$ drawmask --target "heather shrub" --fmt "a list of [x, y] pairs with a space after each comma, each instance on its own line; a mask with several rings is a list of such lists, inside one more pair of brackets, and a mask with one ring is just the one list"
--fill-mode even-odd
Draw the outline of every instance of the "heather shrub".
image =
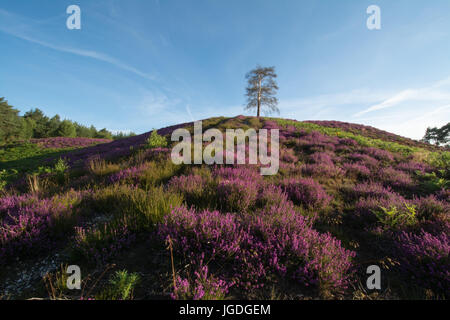
[[379, 161], [374, 158], [368, 155], [359, 153], [353, 153], [349, 155], [348, 154], [347, 158], [349, 161], [359, 163], [371, 169], [374, 169], [378, 167], [379, 165]]
[[122, 170], [113, 174], [109, 177], [109, 181], [114, 184], [115, 183], [125, 183], [136, 184], [139, 182], [139, 178], [143, 171], [145, 167], [141, 165], [142, 166], [134, 167], [130, 167]]
[[413, 186], [413, 181], [411, 177], [407, 174], [401, 171], [393, 169], [392, 167], [388, 167], [386, 168], [382, 168], [382, 169], [378, 171], [378, 179], [383, 182], [384, 185], [391, 186], [395, 188], [403, 189], [407, 189]]
[[282, 189], [287, 193], [289, 197], [294, 203], [308, 207], [318, 209], [326, 207], [329, 203], [331, 201], [332, 197], [328, 195], [319, 183], [310, 178], [299, 179], [293, 178], [289, 178], [282, 181], [281, 184]]
[[236, 166], [224, 166], [216, 167], [213, 171], [213, 177], [219, 180], [228, 180], [239, 179], [245, 181], [254, 181], [258, 183], [262, 181], [262, 177], [260, 173], [256, 167], [252, 167], [241, 165]]
[[278, 206], [283, 205], [289, 202], [288, 196], [286, 192], [284, 192], [282, 188], [275, 185], [269, 184], [262, 187], [258, 193], [256, 201], [256, 205], [260, 208], [269, 208], [273, 206]]
[[222, 266], [221, 273], [224, 277], [224, 281], [233, 282], [237, 287], [255, 290], [262, 287], [268, 282], [277, 281], [278, 277], [297, 280], [299, 285], [325, 290], [338, 291], [345, 289], [349, 281], [352, 253], [342, 248], [340, 242], [327, 234], [321, 234], [311, 229], [309, 222], [295, 212], [291, 211], [275, 214], [268, 212], [263, 215], [242, 217], [234, 215], [206, 211], [198, 213], [184, 208], [174, 209], [165, 219], [159, 230], [160, 237], [165, 240], [169, 238], [173, 241], [175, 251], [180, 255], [188, 258], [191, 264], [198, 266], [204, 261], [210, 261], [211, 265]]
[[394, 156], [389, 151], [377, 148], [372, 147], [368, 147], [363, 149], [364, 154], [370, 155], [378, 160], [383, 161], [392, 161], [394, 160]]
[[32, 256], [41, 253], [45, 253], [57, 246], [57, 241], [63, 241], [74, 225], [76, 225], [78, 218], [78, 211], [74, 209], [80, 202], [83, 196], [80, 192], [71, 191], [60, 196], [56, 196], [49, 198], [40, 199], [35, 195], [13, 196], [9, 196], [1, 198], [0, 203], [0, 215], [4, 217], [0, 221], [0, 263], [5, 262], [13, 256], [18, 257], [23, 255]]
[[450, 240], [448, 234], [444, 233], [433, 235], [423, 231], [419, 234], [403, 232], [398, 235], [395, 240], [396, 246], [394, 253], [400, 262], [400, 270], [404, 273], [408, 275], [417, 283], [425, 288], [430, 289], [448, 298], [450, 293], [450, 275], [449, 262]]
[[168, 191], [178, 193], [182, 195], [188, 205], [194, 205], [198, 208], [206, 208], [215, 206], [215, 185], [211, 178], [193, 174], [186, 176], [175, 176], [171, 178], [168, 184]]
[[363, 182], [352, 186], [344, 186], [342, 190], [348, 199], [353, 200], [357, 200], [361, 198], [390, 198], [394, 194], [390, 187], [385, 187], [379, 183], [367, 182]]
[[301, 172], [304, 176], [317, 177], [334, 177], [338, 176], [342, 174], [342, 170], [334, 165], [333, 163], [329, 164], [318, 163], [315, 163], [311, 164], [305, 164], [301, 166]]
[[229, 289], [232, 285], [222, 280], [218, 279], [209, 273], [208, 266], [201, 264], [190, 279], [177, 276], [176, 279], [175, 287], [171, 296], [173, 299], [182, 300], [224, 300]]
[[359, 224], [366, 225], [373, 225], [379, 222], [378, 218], [374, 212], [378, 212], [381, 208], [389, 208], [394, 207], [399, 208], [403, 207], [406, 201], [403, 197], [395, 193], [391, 193], [383, 196], [373, 196], [361, 197], [355, 204], [354, 213], [349, 217]]
[[440, 214], [446, 214], [450, 213], [450, 205], [444, 201], [440, 201], [436, 196], [432, 195], [426, 197], [414, 198], [413, 202], [417, 208], [417, 215], [418, 219], [423, 220], [428, 220], [433, 218]]
[[347, 138], [340, 138], [339, 140], [339, 144], [342, 145], [352, 147], [357, 147], [358, 145], [357, 141], [353, 140], [355, 139]]
[[298, 158], [297, 157], [292, 149], [284, 148], [280, 150], [280, 160], [284, 162], [290, 163], [294, 163], [298, 162]]
[[[251, 232], [257, 236], [259, 241], [262, 241], [263, 258], [268, 259], [268, 264], [282, 277], [291, 278], [295, 280], [301, 285], [318, 289], [323, 293], [328, 292], [341, 292], [346, 289], [351, 279], [351, 260], [356, 254], [343, 248], [340, 241], [334, 238], [329, 234], [321, 234], [311, 228], [311, 221], [293, 211], [284, 211], [284, 213], [273, 214], [269, 212], [265, 215], [255, 216], [249, 225]], [[262, 263], [266, 265], [267, 261]]]
[[365, 166], [361, 164], [355, 163], [345, 163], [343, 166], [344, 171], [345, 169], [345, 174], [350, 177], [355, 177], [359, 179], [367, 179], [370, 175], [371, 173], [369, 169]]
[[219, 204], [225, 211], [234, 212], [247, 212], [255, 202], [257, 197], [258, 193], [259, 186], [255, 182], [251, 180], [243, 180], [236, 178], [230, 180], [224, 180], [220, 181], [217, 187], [217, 195]]
[[423, 163], [411, 161], [407, 162], [400, 162], [396, 167], [396, 169], [401, 170], [410, 174], [412, 174], [418, 171], [419, 173], [424, 174], [431, 171], [431, 169], [429, 165]]
[[332, 154], [325, 152], [318, 152], [311, 154], [309, 157], [310, 162], [318, 164], [322, 164], [332, 166], [334, 165], [334, 163], [332, 159], [333, 156], [334, 158], [334, 154]]

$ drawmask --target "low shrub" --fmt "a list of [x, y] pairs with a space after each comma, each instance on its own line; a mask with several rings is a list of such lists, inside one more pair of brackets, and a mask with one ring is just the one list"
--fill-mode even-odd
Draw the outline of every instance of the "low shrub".
[[287, 193], [290, 199], [296, 204], [305, 206], [310, 208], [319, 209], [326, 207], [330, 202], [332, 198], [331, 196], [327, 194], [320, 184], [310, 178], [303, 178], [299, 179], [293, 178], [287, 178], [281, 182], [281, 186], [283, 190]]

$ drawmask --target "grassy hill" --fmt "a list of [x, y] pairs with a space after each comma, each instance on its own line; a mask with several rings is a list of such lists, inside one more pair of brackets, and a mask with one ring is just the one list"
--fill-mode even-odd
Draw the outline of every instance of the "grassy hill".
[[[280, 169], [276, 176], [261, 176], [257, 165], [174, 165], [170, 159], [170, 133], [177, 128], [184, 127], [192, 130], [193, 124], [187, 123], [157, 130], [169, 144], [148, 148], [149, 133], [114, 141], [25, 143], [0, 149], [1, 194], [0, 203], [0, 297], [6, 298], [147, 299], [224, 299], [228, 298], [263, 299], [375, 299], [448, 298], [450, 293], [449, 267], [450, 151], [365, 126], [333, 121], [306, 121], [238, 116], [234, 118], [212, 118], [203, 120], [203, 129], [280, 128]], [[68, 290], [65, 286], [67, 265], [79, 265], [82, 271], [84, 291]], [[366, 268], [378, 264], [382, 273], [382, 290], [368, 290]]]

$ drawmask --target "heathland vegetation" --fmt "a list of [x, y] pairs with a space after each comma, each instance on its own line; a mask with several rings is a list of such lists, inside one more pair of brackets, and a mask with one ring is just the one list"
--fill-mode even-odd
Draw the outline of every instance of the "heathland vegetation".
[[[448, 149], [404, 138], [367, 126], [325, 121], [303, 122], [274, 118], [238, 116], [234, 118], [212, 118], [203, 121], [203, 129], [280, 129], [280, 167], [277, 175], [261, 177], [258, 165], [174, 165], [170, 158], [170, 134], [175, 128], [185, 127], [192, 130], [194, 124], [188, 123], [110, 142], [75, 148], [66, 140], [54, 151], [46, 153], [46, 143], [17, 145], [15, 151], [6, 150], [0, 155], [4, 172], [16, 171], [14, 175], [3, 180], [0, 202], [0, 296], [17, 298], [130, 299], [172, 298], [179, 299], [301, 299], [324, 298], [369, 299], [448, 298], [450, 293], [449, 255], [450, 243], [450, 154]], [[82, 290], [67, 290], [66, 265], [80, 265], [82, 272]], [[378, 264], [382, 273], [382, 290], [370, 290], [366, 288], [367, 268]], [[20, 148], [34, 148], [32, 157]]]

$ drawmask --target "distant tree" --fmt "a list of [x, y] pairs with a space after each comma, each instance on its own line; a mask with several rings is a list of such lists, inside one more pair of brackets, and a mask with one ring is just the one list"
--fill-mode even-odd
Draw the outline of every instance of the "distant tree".
[[[77, 137], [113, 139], [112, 133], [105, 129], [99, 131], [92, 125], [89, 127], [67, 120], [61, 121], [60, 116], [56, 115], [51, 118], [47, 117], [41, 109], [32, 109], [25, 113], [23, 117], [19, 116], [19, 111], [10, 106], [4, 98], [0, 98], [0, 144], [7, 141], [11, 141], [19, 139], [42, 138], [62, 136], [63, 137]], [[117, 138], [134, 135], [135, 134], [131, 133], [127, 135], [123, 134]]]
[[58, 136], [57, 132], [61, 122], [59, 115], [56, 115], [50, 119], [47, 123], [46, 126], [45, 135], [48, 136], [53, 137]]
[[439, 146], [440, 145], [448, 145], [450, 141], [450, 122], [440, 128], [435, 127], [433, 128], [427, 128], [425, 135], [422, 140], [425, 142], [429, 143], [433, 143]]
[[97, 131], [96, 129], [92, 124], [89, 129], [90, 133], [90, 136], [91, 138], [95, 138], [97, 135]]
[[34, 137], [33, 136], [34, 129], [36, 125], [36, 124], [34, 120], [30, 118], [27, 118], [21, 117], [22, 128], [21, 131], [20, 138], [23, 139], [27, 140]]
[[104, 128], [99, 131], [98, 131], [96, 136], [95, 137], [95, 138], [106, 139], [111, 139], [112, 141], [112, 137], [113, 138], [111, 133], [107, 130], [105, 129], [107, 128]]
[[36, 108], [29, 111], [25, 113], [24, 118], [28, 118], [32, 119], [35, 123], [35, 126], [33, 132], [33, 137], [36, 138], [42, 138], [49, 137], [48, 126], [49, 119], [40, 109]]
[[122, 139], [124, 138], [131, 137], [137, 135], [133, 132], [126, 133], [119, 131], [121, 132], [115, 132], [117, 133], [113, 134], [113, 139], [116, 140]]
[[69, 120], [63, 120], [60, 124], [60, 125], [56, 132], [56, 135], [62, 137], [76, 137], [76, 130], [74, 124]]
[[278, 101], [275, 95], [278, 88], [277, 84], [275, 80], [277, 76], [275, 72], [275, 67], [262, 67], [258, 65], [257, 67], [245, 75], [248, 82], [248, 85], [246, 89], [247, 105], [245, 110], [250, 110], [257, 109], [257, 117], [259, 118], [262, 107], [265, 106], [264, 113], [268, 113], [275, 112], [279, 113], [279, 109], [277, 107]]
[[20, 136], [21, 128], [22, 128], [21, 121], [19, 115], [18, 116], [19, 111], [15, 109], [11, 106], [8, 103], [4, 98], [0, 98], [0, 143], [16, 139]]
[[76, 129], [76, 136], [79, 137], [92, 138], [93, 136], [93, 135], [90, 129], [87, 127], [76, 122], [74, 122], [74, 125]]

